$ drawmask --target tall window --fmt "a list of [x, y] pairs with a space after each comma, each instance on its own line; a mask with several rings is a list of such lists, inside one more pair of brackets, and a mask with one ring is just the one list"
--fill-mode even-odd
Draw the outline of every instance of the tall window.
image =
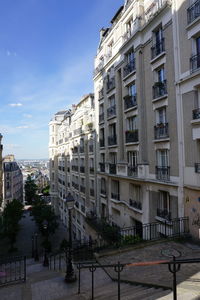
[[138, 154], [138, 152], [136, 151], [128, 151], [127, 153], [127, 157], [128, 163], [129, 165], [134, 167], [137, 166]]
[[165, 71], [163, 66], [162, 68], [158, 69], [157, 72], [157, 81], [160, 82], [164, 82], [165, 78]]
[[117, 163], [117, 153], [115, 152], [111, 152], [110, 151], [109, 156], [110, 163], [115, 164]]
[[136, 94], [136, 85], [134, 84], [132, 84], [128, 86], [128, 94], [131, 96], [135, 96]]
[[126, 30], [127, 34], [131, 34], [131, 33], [133, 29], [133, 18], [129, 19], [129, 20], [126, 24]]
[[116, 200], [120, 200], [120, 186], [119, 181], [115, 180], [112, 180], [111, 183], [111, 198]]
[[116, 137], [116, 124], [115, 123], [110, 125], [109, 126], [109, 136], [114, 137]]
[[137, 116], [133, 116], [129, 118], [127, 118], [127, 130], [128, 130], [132, 131], [137, 129]]
[[156, 112], [156, 124], [162, 124], [166, 123], [166, 109], [164, 106], [163, 108], [157, 109]]
[[108, 100], [109, 107], [114, 107], [115, 105], [115, 95], [112, 95]]
[[162, 150], [158, 150], [156, 151], [157, 161], [157, 165], [161, 167], [165, 167], [169, 166], [169, 150], [167, 149], [160, 149]]

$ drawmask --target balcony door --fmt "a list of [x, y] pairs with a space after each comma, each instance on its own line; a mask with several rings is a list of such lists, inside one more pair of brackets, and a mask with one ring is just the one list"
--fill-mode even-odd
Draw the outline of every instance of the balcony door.
[[166, 122], [166, 108], [164, 107], [162, 108], [161, 108], [157, 110], [156, 111], [156, 124], [165, 124]]
[[128, 162], [129, 166], [136, 167], [137, 165], [138, 155], [137, 151], [128, 151], [127, 154]]
[[161, 150], [157, 150], [156, 155], [157, 153], [157, 166], [162, 167], [168, 167], [169, 165], [169, 150], [167, 149], [163, 149]]

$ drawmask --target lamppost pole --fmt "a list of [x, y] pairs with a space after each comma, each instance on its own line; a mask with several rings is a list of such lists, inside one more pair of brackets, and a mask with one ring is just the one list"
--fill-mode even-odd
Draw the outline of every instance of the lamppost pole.
[[34, 258], [34, 251], [35, 253], [34, 244], [34, 235], [32, 235], [32, 258]]
[[44, 257], [43, 266], [47, 266], [48, 267], [49, 265], [49, 261], [47, 255], [47, 244], [46, 246], [47, 243], [48, 245], [48, 231], [47, 233], [48, 227], [48, 222], [46, 221], [44, 221], [43, 225], [44, 233], [46, 237], [45, 241], [46, 243], [45, 245], [45, 242], [44, 245]]
[[74, 204], [74, 198], [70, 195], [72, 194], [68, 194], [68, 196], [66, 200], [68, 209], [68, 227], [69, 231], [68, 233], [69, 243], [68, 254], [66, 248], [66, 256], [67, 262], [66, 269], [65, 282], [72, 282], [76, 281], [76, 276], [74, 273], [74, 271], [72, 261], [72, 223], [71, 212], [73, 208]]
[[35, 248], [34, 259], [35, 261], [39, 261], [38, 249], [37, 238], [38, 237], [37, 233], [34, 234], [35, 240]]

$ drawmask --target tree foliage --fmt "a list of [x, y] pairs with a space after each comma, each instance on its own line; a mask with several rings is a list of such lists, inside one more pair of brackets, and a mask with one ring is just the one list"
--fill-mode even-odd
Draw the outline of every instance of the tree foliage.
[[7, 204], [4, 210], [2, 215], [3, 219], [3, 228], [4, 236], [8, 238], [10, 241], [11, 246], [10, 250], [13, 250], [14, 243], [16, 242], [16, 237], [19, 230], [20, 229], [19, 222], [22, 217], [23, 213], [23, 204], [19, 201], [14, 199], [13, 201]]
[[25, 183], [24, 190], [25, 188], [25, 200], [28, 204], [32, 204], [33, 202], [37, 197], [36, 193], [38, 188], [37, 187], [37, 186], [34, 181], [29, 174], [27, 177], [27, 179]]
[[[35, 201], [32, 207], [32, 214], [38, 227], [40, 231], [43, 235], [49, 235], [54, 234], [59, 225], [58, 222], [58, 218], [55, 214], [53, 210], [50, 205], [47, 205], [43, 200], [39, 199]], [[43, 227], [44, 221], [48, 222], [47, 223], [47, 230], [45, 231]]]

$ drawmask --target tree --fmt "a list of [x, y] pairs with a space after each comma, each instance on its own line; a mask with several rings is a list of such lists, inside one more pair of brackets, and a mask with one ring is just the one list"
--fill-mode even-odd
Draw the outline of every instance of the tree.
[[7, 204], [4, 210], [2, 215], [3, 219], [3, 228], [4, 236], [8, 238], [10, 241], [10, 251], [13, 251], [14, 249], [14, 244], [16, 241], [16, 237], [19, 230], [20, 229], [19, 222], [22, 217], [23, 213], [23, 204], [19, 201], [14, 199], [13, 201]]
[[42, 189], [42, 194], [46, 196], [49, 196], [49, 192], [50, 186], [48, 185]]
[[34, 200], [39, 196], [37, 194], [36, 196], [37, 188], [38, 190], [37, 186], [34, 181], [29, 174], [25, 183], [24, 190], [25, 188], [25, 200], [28, 204], [32, 204]]

